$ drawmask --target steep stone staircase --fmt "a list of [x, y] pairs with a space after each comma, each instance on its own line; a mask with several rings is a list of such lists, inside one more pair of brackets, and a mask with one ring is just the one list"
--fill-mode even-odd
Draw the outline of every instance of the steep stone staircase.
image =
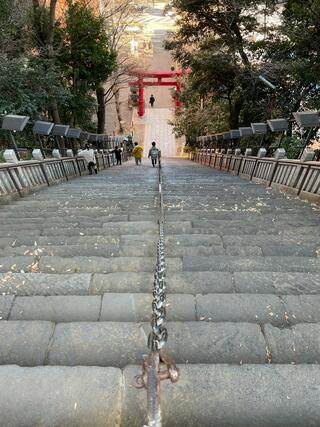
[[[187, 161], [165, 160], [163, 169], [166, 222], [166, 254], [168, 297], [168, 350], [180, 366], [181, 378], [175, 386], [167, 382], [162, 383], [162, 405], [164, 426], [271, 427], [319, 426], [320, 416], [320, 315], [319, 208], [277, 192]], [[134, 378], [141, 370], [142, 356], [146, 354], [156, 253], [158, 204], [157, 171], [146, 162], [144, 166], [136, 167], [132, 163], [110, 169], [96, 176], [88, 176], [46, 189], [0, 208], [0, 318], [0, 427], [142, 426], [145, 421], [146, 392], [134, 388]]]
[[163, 157], [172, 157], [179, 156], [182, 151], [183, 141], [177, 138], [173, 132], [173, 127], [168, 123], [173, 120], [174, 113], [172, 109], [166, 108], [147, 108], [145, 115], [142, 120], [143, 120], [145, 126], [144, 143], [144, 155], [147, 156], [152, 141], [157, 142], [157, 147], [161, 150]]

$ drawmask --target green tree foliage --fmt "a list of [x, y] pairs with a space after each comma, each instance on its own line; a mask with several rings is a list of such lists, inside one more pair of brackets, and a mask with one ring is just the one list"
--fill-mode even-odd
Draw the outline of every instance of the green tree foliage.
[[[35, 30], [33, 10], [27, 2], [20, 2], [9, 0], [0, 0], [0, 113], [12, 113], [29, 115], [34, 118], [46, 115], [53, 100], [57, 99], [59, 103], [64, 103], [68, 97], [68, 90], [61, 81], [60, 70], [50, 65], [47, 58], [35, 42], [37, 38], [37, 31]], [[48, 19], [43, 27], [48, 27]]]
[[[283, 2], [252, 0], [176, 0], [175, 4], [179, 12], [178, 29], [167, 41], [167, 47], [183, 66], [191, 68], [192, 72], [183, 88], [184, 112], [177, 117], [176, 126], [177, 130], [185, 128], [189, 137], [199, 131], [199, 123], [202, 134], [210, 129], [219, 129], [225, 123], [225, 130], [248, 125], [252, 122], [275, 117], [290, 117], [291, 113], [301, 108], [319, 108], [320, 52], [320, 0], [287, 0]], [[200, 106], [208, 121], [196, 120], [196, 125], [192, 128], [190, 118], [198, 113]], [[264, 75], [276, 85], [276, 90], [272, 91], [259, 80], [259, 75]], [[274, 12], [277, 16], [277, 25], [268, 19]]]
[[110, 47], [110, 42], [102, 17], [96, 14], [86, 0], [67, 1], [66, 14], [57, 20], [55, 14], [56, 0], [50, 0], [44, 5], [40, 2], [34, 1], [0, 0], [0, 113], [4, 112], [30, 115], [34, 118], [46, 117], [58, 123], [61, 115], [64, 122], [94, 130], [93, 118], [97, 108], [95, 94], [96, 87], [100, 85], [109, 77], [115, 66], [116, 53]]
[[45, 113], [49, 108], [53, 99], [57, 99], [59, 103], [63, 103], [68, 99], [69, 95], [68, 91], [61, 82], [59, 70], [51, 70], [44, 60], [31, 59], [23, 58], [14, 58], [9, 61], [0, 61], [0, 112], [5, 113], [12, 113], [26, 115], [37, 118]]
[[282, 24], [273, 35], [273, 37], [261, 43], [256, 53], [261, 55], [261, 59], [268, 65], [269, 73], [277, 84], [277, 94], [276, 113], [284, 115], [286, 117], [290, 117], [291, 113], [298, 110], [302, 106], [305, 108], [318, 109], [320, 105], [319, 93], [320, 89], [319, 85], [320, 79], [320, 2], [317, 0], [287, 0], [282, 11]]
[[[266, 13], [271, 14], [274, 10], [276, 1], [246, 0], [208, 0], [204, 1], [196, 0], [176, 0], [175, 4], [179, 12], [178, 29], [167, 42], [167, 47], [184, 67], [188, 67], [192, 69], [187, 90], [195, 94], [195, 99], [199, 96], [203, 101], [204, 110], [210, 112], [214, 104], [224, 112], [230, 128], [237, 128], [241, 123], [261, 119], [269, 96], [268, 91], [258, 79], [261, 70], [252, 56], [253, 34], [265, 31], [260, 19]], [[189, 102], [184, 105], [189, 109]], [[191, 96], [190, 103], [194, 104]]]
[[0, 0], [0, 50], [1, 54], [9, 58], [24, 54], [30, 45], [30, 32], [28, 26], [28, 6], [22, 2], [22, 4], [16, 0]]
[[105, 27], [103, 18], [96, 15], [92, 9], [88, 6], [86, 1], [79, 0], [77, 3], [69, 0], [66, 16], [63, 45], [58, 60], [66, 81], [70, 86], [72, 97], [66, 112], [69, 116], [69, 120], [74, 124], [87, 124], [96, 110], [96, 105], [94, 94], [97, 88], [110, 76], [116, 65], [116, 52], [110, 48], [110, 41]]

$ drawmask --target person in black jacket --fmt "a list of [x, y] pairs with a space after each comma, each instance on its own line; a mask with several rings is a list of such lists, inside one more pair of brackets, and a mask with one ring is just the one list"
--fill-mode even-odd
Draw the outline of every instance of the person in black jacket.
[[122, 163], [122, 150], [121, 148], [117, 146], [113, 151], [115, 155], [117, 161], [117, 165], [121, 165]]
[[150, 104], [152, 108], [153, 108], [155, 101], [155, 99], [153, 95], [151, 95], [149, 101]]

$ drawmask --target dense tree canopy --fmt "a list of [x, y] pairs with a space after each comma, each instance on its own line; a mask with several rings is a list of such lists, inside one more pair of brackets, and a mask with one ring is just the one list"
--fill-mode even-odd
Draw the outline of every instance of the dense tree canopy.
[[116, 54], [110, 45], [107, 29], [101, 16], [97, 15], [86, 0], [68, 1], [65, 15], [57, 19], [55, 11], [57, 0], [50, 0], [43, 7], [39, 1], [23, 2], [22, 6], [14, 0], [0, 0], [0, 60], [0, 112], [26, 114], [35, 118], [46, 117], [58, 123], [61, 119], [70, 124], [94, 129], [92, 119], [97, 109], [95, 94], [96, 87], [106, 81], [114, 69]]
[[[175, 123], [177, 132], [184, 133], [193, 140], [195, 133], [225, 130], [280, 115], [288, 117], [303, 104], [316, 108], [319, 79], [319, 21], [320, 2], [316, 0], [288, 0], [284, 2], [259, 0], [175, 0], [179, 15], [177, 31], [168, 39], [166, 47], [184, 67], [189, 67], [192, 71], [184, 85], [182, 96], [184, 108]], [[202, 120], [197, 122], [197, 129], [190, 127], [190, 113], [192, 111], [202, 111]], [[277, 85], [274, 92], [258, 78], [261, 74]]]

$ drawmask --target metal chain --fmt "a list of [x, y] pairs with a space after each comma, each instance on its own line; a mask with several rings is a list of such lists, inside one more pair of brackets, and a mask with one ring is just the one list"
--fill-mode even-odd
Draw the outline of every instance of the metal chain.
[[159, 240], [157, 246], [157, 264], [154, 279], [154, 283], [152, 308], [153, 312], [151, 322], [152, 331], [150, 332], [148, 340], [148, 346], [151, 351], [158, 351], [162, 349], [166, 343], [168, 338], [168, 333], [165, 325], [166, 321], [166, 282], [165, 253], [165, 243], [164, 220], [164, 208], [163, 201], [162, 178], [161, 168], [159, 164], [159, 203], [160, 207], [159, 222]]
[[[147, 388], [148, 414], [148, 425], [143, 427], [162, 427], [160, 400], [160, 384], [162, 380], [170, 379], [172, 383], [178, 382], [179, 372], [172, 358], [163, 350], [168, 338], [168, 334], [166, 326], [166, 282], [165, 253], [165, 224], [162, 181], [161, 163], [159, 158], [159, 238], [157, 246], [157, 262], [153, 285], [153, 299], [152, 306], [151, 331], [148, 338], [148, 345], [150, 352], [143, 362], [142, 374], [136, 377], [136, 388]], [[161, 369], [165, 364], [165, 370]]]

